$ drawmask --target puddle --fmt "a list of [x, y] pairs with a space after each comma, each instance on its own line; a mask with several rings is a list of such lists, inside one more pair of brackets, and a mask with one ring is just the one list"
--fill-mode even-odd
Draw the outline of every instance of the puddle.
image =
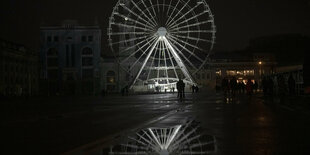
[[216, 153], [217, 148], [216, 144], [216, 140], [214, 136], [208, 135], [204, 133], [198, 122], [191, 120], [193, 121], [185, 121], [185, 123], [171, 126], [164, 126], [166, 127], [159, 126], [155, 126], [143, 129], [135, 133], [130, 134], [126, 137], [121, 138], [120, 143], [114, 146], [112, 146], [103, 150], [102, 154], [113, 155], [131, 155], [135, 154], [154, 155], [181, 155], [194, 154], [198, 155], [203, 154], [212, 154]]

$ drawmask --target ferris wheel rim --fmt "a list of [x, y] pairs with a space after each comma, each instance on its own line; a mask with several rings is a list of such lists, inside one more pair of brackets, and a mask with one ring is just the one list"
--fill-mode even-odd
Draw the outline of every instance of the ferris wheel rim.
[[[177, 45], [172, 45], [178, 52], [182, 57], [186, 64], [194, 68], [193, 74], [197, 73], [207, 62], [210, 52], [213, 48], [215, 41], [215, 32], [216, 32], [213, 15], [208, 5], [204, 0], [199, 1], [203, 2], [198, 5], [198, 0], [196, 6], [203, 4], [208, 8], [206, 12], [201, 12], [192, 17], [185, 20], [180, 20], [188, 14], [193, 12], [189, 11], [179, 17], [176, 16], [172, 17], [169, 16], [165, 23], [172, 29], [166, 28], [168, 32], [167, 38]], [[134, 32], [126, 32], [122, 33], [112, 32], [112, 26], [114, 23], [109, 22], [108, 35], [109, 45], [115, 57], [118, 57], [113, 47], [113, 45], [119, 44], [123, 42], [129, 42], [141, 39], [145, 39], [139, 42], [135, 45], [141, 49], [141, 44], [146, 44], [145, 38], [151, 38], [152, 36], [147, 34], [151, 34], [159, 30], [155, 28], [158, 24], [156, 21], [157, 16], [152, 16], [152, 9], [154, 14], [157, 14], [153, 9], [161, 6], [165, 9], [166, 6], [169, 13], [169, 9], [173, 9], [171, 16], [172, 16], [174, 11], [179, 9], [171, 5], [172, 1], [168, 4], [155, 4], [155, 5], [146, 7], [147, 6], [146, 1], [139, 0], [136, 4], [134, 0], [130, 1], [134, 6], [132, 7], [138, 10], [142, 10], [139, 17], [136, 19], [132, 19], [132, 17], [125, 17], [125, 15], [120, 15], [117, 13], [115, 8], [120, 7], [130, 9], [125, 6], [120, 4], [120, 0], [119, 0], [116, 5], [113, 9], [111, 17], [118, 16], [124, 17], [126, 21], [134, 21], [134, 25], [123, 25], [129, 27], [134, 27]], [[197, 26], [208, 22], [211, 23], [211, 30], [200, 30], [178, 31], [178, 29], [187, 28]], [[129, 34], [139, 35], [130, 39], [117, 42], [112, 42], [112, 35], [124, 35]], [[117, 61], [124, 70], [132, 75], [136, 74], [130, 71], [133, 69], [135, 64], [143, 64], [138, 60], [143, 58], [143, 55], [147, 55], [145, 50], [130, 69], [122, 66], [123, 61], [117, 59]], [[156, 58], [157, 52], [158, 50], [163, 49], [169, 51], [165, 44], [161, 42], [159, 46], [155, 45], [156, 51], [151, 55], [152, 61], [151, 65], [153, 65], [153, 60], [156, 61], [161, 58]], [[186, 22], [193, 20], [198, 20], [197, 18], [206, 14], [211, 19], [202, 23], [190, 24]], [[201, 48], [197, 46], [192, 45], [189, 40], [196, 41], [196, 45], [200, 42], [205, 42], [210, 44], [210, 48], [206, 50]], [[205, 39], [198, 36], [199, 37], [190, 36], [189, 33], [209, 33], [213, 36], [209, 39]], [[188, 46], [197, 50], [203, 51], [207, 51], [205, 57], [201, 58], [189, 49], [186, 49]], [[167, 51], [167, 54], [163, 56], [164, 58], [164, 62], [166, 63], [170, 60], [169, 64], [176, 68], [177, 65], [173, 64], [171, 53]], [[182, 52], [189, 52], [186, 54], [195, 59], [199, 60], [200, 65], [192, 64], [191, 60], [187, 59], [185, 55], [182, 55]], [[187, 5], [191, 0], [187, 0], [186, 3], [179, 11], [187, 7], [191, 7]], [[182, 49], [179, 49], [176, 47], [181, 45], [181, 43], [188, 45]], [[176, 25], [177, 21], [182, 21], [181, 24], [187, 23], [188, 24], [179, 27], [180, 23]], [[150, 16], [149, 20], [141, 19], [141, 14], [145, 17]], [[139, 4], [145, 6], [145, 8], [137, 9]], [[177, 4], [178, 3], [186, 2], [183, 0], [178, 0]], [[130, 15], [138, 14], [131, 11]], [[179, 34], [184, 32], [187, 36]], [[143, 27], [142, 21], [146, 22]], [[147, 78], [149, 78], [150, 73], [148, 73]], [[133, 53], [129, 56], [134, 57]], [[136, 32], [136, 29], [142, 30]], [[168, 74], [167, 69], [165, 74]], [[152, 3], [152, 0], [148, 1]], [[169, 18], [173, 18], [170, 21]], [[174, 17], [177, 20], [173, 20]], [[124, 60], [129, 60], [125, 58]], [[167, 64], [165, 65], [167, 68]]]

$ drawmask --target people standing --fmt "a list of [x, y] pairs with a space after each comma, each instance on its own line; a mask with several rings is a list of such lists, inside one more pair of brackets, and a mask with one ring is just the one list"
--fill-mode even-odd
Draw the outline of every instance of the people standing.
[[224, 92], [225, 97], [226, 96], [228, 92], [228, 83], [229, 85], [228, 80], [225, 76], [222, 81], [222, 84], [221, 85]]
[[195, 88], [195, 92], [198, 93], [199, 89], [198, 85], [196, 85]]
[[237, 87], [237, 81], [235, 77], [234, 77], [230, 80], [230, 84], [231, 92], [232, 96], [235, 96], [236, 91]]
[[195, 85], [192, 85], [191, 90], [192, 88], [192, 93], [194, 93], [196, 88]]
[[177, 89], [178, 93], [177, 97], [180, 98], [182, 98], [182, 87], [181, 89], [182, 86], [181, 81], [182, 81], [180, 78], [179, 80], [176, 85], [177, 85]]
[[290, 95], [294, 95], [295, 93], [295, 86], [296, 84], [294, 79], [292, 75], [291, 73], [288, 79], [288, 83], [289, 91]]
[[248, 79], [247, 83], [246, 84], [246, 90], [248, 95], [252, 95], [253, 91], [253, 81], [252, 83], [251, 79]]
[[182, 98], [185, 98], [185, 82], [184, 84], [183, 80], [181, 80], [181, 84], [182, 94]]

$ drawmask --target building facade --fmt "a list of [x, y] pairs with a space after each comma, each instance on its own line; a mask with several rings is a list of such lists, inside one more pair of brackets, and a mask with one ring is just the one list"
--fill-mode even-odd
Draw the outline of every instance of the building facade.
[[236, 78], [238, 82], [246, 83], [249, 79], [254, 83], [258, 83], [259, 87], [263, 76], [274, 74], [277, 64], [272, 54], [252, 53], [218, 53], [213, 55], [211, 60], [209, 64], [208, 63], [208, 68], [214, 71], [212, 80], [215, 80], [215, 87], [220, 87], [221, 85], [222, 79], [226, 77], [226, 78], [230, 79], [234, 77]]
[[41, 48], [40, 55], [42, 66], [42, 77], [45, 88], [42, 88], [50, 95], [72, 95], [76, 94], [95, 95], [99, 93], [101, 89], [101, 69], [102, 65], [100, 65], [101, 61], [101, 29], [97, 26], [80, 26], [74, 21], [65, 21], [61, 26], [41, 27]]
[[4, 40], [0, 40], [0, 96], [30, 96], [37, 95], [39, 87], [39, 56], [35, 51], [25, 47], [25, 46]]

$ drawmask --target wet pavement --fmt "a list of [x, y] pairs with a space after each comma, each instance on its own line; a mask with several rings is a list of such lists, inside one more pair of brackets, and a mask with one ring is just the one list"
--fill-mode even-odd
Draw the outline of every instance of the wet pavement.
[[[5, 144], [4, 154], [57, 154], [138, 154], [199, 154], [243, 154], [247, 155], [284, 154], [310, 154], [309, 132], [310, 128], [310, 116], [308, 110], [297, 108], [298, 109], [287, 108], [287, 106], [277, 102], [271, 102], [258, 93], [250, 97], [242, 94], [232, 98], [226, 98], [220, 93], [205, 93], [201, 92], [197, 94], [187, 94], [185, 100], [181, 101], [176, 98], [176, 94], [162, 94], [127, 96], [113, 96], [102, 98], [79, 98], [64, 106], [59, 98], [56, 106], [47, 102], [48, 110], [38, 105], [26, 106], [22, 109], [10, 108], [4, 115], [1, 125], [5, 132], [3, 136]], [[18, 116], [20, 110], [31, 111], [22, 113]], [[42, 112], [35, 115], [33, 114], [36, 110]], [[14, 111], [14, 115], [10, 115], [9, 111]]]

